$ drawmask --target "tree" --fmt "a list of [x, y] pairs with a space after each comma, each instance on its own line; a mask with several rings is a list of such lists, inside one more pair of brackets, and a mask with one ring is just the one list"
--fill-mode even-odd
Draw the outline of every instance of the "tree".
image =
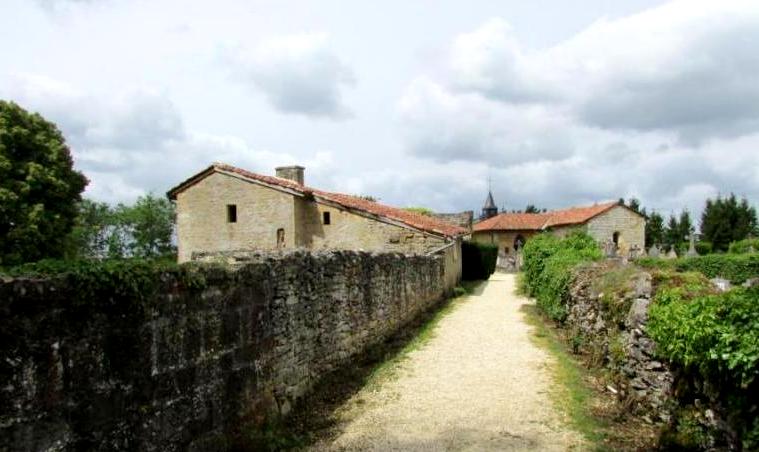
[[532, 204], [528, 204], [525, 209], [524, 212], [525, 213], [540, 213], [541, 211], [542, 210], [536, 207], [536, 206]]
[[170, 201], [162, 197], [157, 197], [151, 194], [138, 198], [134, 205], [130, 207], [122, 205], [118, 206], [116, 212], [122, 226], [126, 228], [131, 238], [128, 248], [132, 256], [148, 258], [164, 256], [174, 252], [174, 246], [171, 241], [175, 222], [174, 206]]
[[682, 242], [680, 235], [681, 230], [680, 225], [676, 217], [672, 214], [669, 219], [664, 235], [664, 242], [668, 248], [675, 247]]
[[695, 230], [695, 229], [692, 223], [689, 211], [686, 209], [681, 212], [678, 223], [679, 229], [679, 235], [680, 243], [689, 240], [691, 235]]
[[654, 211], [650, 215], [646, 224], [645, 231], [645, 242], [647, 247], [651, 247], [655, 244], [660, 245], [664, 244], [664, 219], [660, 214]]
[[636, 198], [633, 197], [628, 200], [627, 206], [632, 210], [636, 212], [641, 213], [641, 210], [640, 201]]
[[71, 154], [63, 136], [54, 124], [46, 120], [38, 114], [28, 112], [13, 102], [0, 101], [0, 265], [10, 265], [63, 256], [67, 245], [67, 237], [73, 226], [77, 213], [77, 204], [88, 181], [81, 173], [74, 170]]
[[114, 224], [113, 212], [109, 204], [97, 202], [84, 198], [77, 206], [77, 219], [70, 235], [69, 246], [67, 253], [67, 258], [102, 258], [107, 257]]
[[712, 243], [714, 251], [726, 251], [731, 242], [742, 240], [757, 232], [757, 214], [755, 209], [749, 205], [748, 201], [745, 197], [739, 202], [732, 192], [729, 197], [725, 198], [718, 196], [715, 200], [707, 199], [705, 207], [701, 217], [701, 232], [704, 239]]

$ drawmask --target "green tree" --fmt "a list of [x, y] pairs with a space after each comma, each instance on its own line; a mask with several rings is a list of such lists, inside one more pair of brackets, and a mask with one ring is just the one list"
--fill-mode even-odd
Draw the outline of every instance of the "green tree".
[[70, 236], [69, 247], [67, 258], [101, 258], [108, 257], [108, 252], [115, 221], [112, 209], [108, 204], [94, 201], [84, 198], [77, 206], [77, 217]]
[[152, 193], [139, 198], [133, 206], [119, 205], [116, 209], [116, 213], [120, 226], [124, 228], [130, 238], [128, 245], [129, 253], [133, 256], [147, 258], [161, 257], [175, 252], [175, 248], [172, 242], [175, 220], [174, 205], [166, 198], [154, 196]]
[[681, 212], [678, 223], [679, 229], [679, 236], [680, 242], [684, 242], [689, 240], [691, 235], [695, 230], [694, 226], [693, 226], [689, 211], [686, 209]]
[[680, 225], [677, 219], [673, 213], [670, 217], [665, 230], [664, 237], [664, 242], [667, 248], [675, 247], [683, 241], [680, 237], [680, 231], [681, 233]]
[[627, 206], [631, 209], [636, 212], [641, 213], [641, 208], [640, 201], [636, 198], [633, 197], [628, 200]]
[[541, 211], [541, 209], [532, 204], [528, 204], [525, 209], [524, 212], [525, 213], [540, 213]]
[[650, 247], [656, 244], [661, 246], [664, 242], [664, 235], [665, 231], [664, 222], [664, 218], [658, 213], [654, 211], [650, 215], [646, 224], [645, 231], [645, 239], [646, 247]]
[[77, 213], [77, 204], [88, 181], [81, 173], [74, 170], [71, 154], [63, 136], [56, 126], [38, 114], [28, 112], [13, 102], [0, 101], [0, 265], [10, 265], [63, 256], [66, 250], [68, 233], [72, 230]]
[[704, 240], [712, 243], [714, 251], [726, 251], [732, 242], [745, 239], [757, 232], [757, 214], [755, 209], [749, 205], [748, 201], [745, 197], [739, 202], [736, 195], [732, 194], [726, 198], [719, 196], [715, 199], [707, 199], [701, 218], [701, 232]]

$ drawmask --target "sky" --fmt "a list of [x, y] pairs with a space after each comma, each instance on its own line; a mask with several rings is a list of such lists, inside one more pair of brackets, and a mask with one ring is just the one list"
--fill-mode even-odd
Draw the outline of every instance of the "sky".
[[149, 192], [161, 194], [217, 160], [268, 175], [279, 165], [303, 164], [307, 186], [374, 197], [392, 206], [426, 206], [437, 211], [480, 210], [490, 187], [499, 208], [522, 209], [528, 204], [557, 208], [632, 197], [665, 215], [688, 208], [697, 218], [706, 198], [733, 192], [757, 205], [759, 190], [759, 1], [554, 0], [516, 1], [402, 1], [189, 0], [0, 0], [0, 99], [10, 100], [57, 123], [72, 151], [76, 165], [91, 181], [84, 196], [109, 203], [130, 202]]

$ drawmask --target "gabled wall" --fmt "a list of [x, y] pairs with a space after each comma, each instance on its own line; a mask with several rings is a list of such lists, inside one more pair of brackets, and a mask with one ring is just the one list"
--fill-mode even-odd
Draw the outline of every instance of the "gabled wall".
[[[345, 209], [324, 204], [311, 200], [298, 198], [295, 202], [296, 245], [313, 250], [328, 249], [348, 249], [372, 251], [411, 253], [426, 253], [444, 245], [447, 241], [441, 237], [435, 236], [354, 213]], [[323, 212], [330, 212], [330, 225], [323, 224]]]
[[619, 232], [619, 252], [624, 255], [627, 255], [631, 247], [637, 246], [639, 250], [643, 250], [645, 243], [645, 218], [625, 207], [621, 206], [616, 206], [611, 209], [591, 219], [587, 224], [586, 228], [588, 234], [594, 238], [601, 244], [611, 241], [615, 232]]
[[[270, 250], [277, 248], [277, 229], [284, 228], [285, 248], [295, 248], [294, 195], [245, 181], [220, 173], [213, 173], [177, 195], [176, 203], [177, 217], [178, 261], [183, 262], [190, 260], [193, 252], [199, 252], [250, 249]], [[227, 204], [235, 204], [237, 208], [237, 223], [227, 223]]]

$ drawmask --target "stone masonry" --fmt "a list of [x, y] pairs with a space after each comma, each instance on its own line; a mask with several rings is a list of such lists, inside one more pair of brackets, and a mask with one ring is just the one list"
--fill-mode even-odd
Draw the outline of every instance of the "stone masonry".
[[348, 363], [370, 346], [382, 342], [424, 311], [433, 308], [446, 294], [443, 257], [335, 251], [318, 254], [299, 252], [276, 256], [262, 255], [241, 263], [236, 271], [217, 266], [201, 266], [197, 270], [205, 282], [197, 287], [184, 285], [174, 273], [155, 273], [160, 290], [144, 299], [122, 299], [119, 294], [103, 292], [98, 302], [79, 303], [74, 281], [61, 277], [46, 279], [7, 278], [0, 280], [0, 451], [103, 450], [220, 450], [243, 424], [257, 424], [287, 413], [322, 377]]

